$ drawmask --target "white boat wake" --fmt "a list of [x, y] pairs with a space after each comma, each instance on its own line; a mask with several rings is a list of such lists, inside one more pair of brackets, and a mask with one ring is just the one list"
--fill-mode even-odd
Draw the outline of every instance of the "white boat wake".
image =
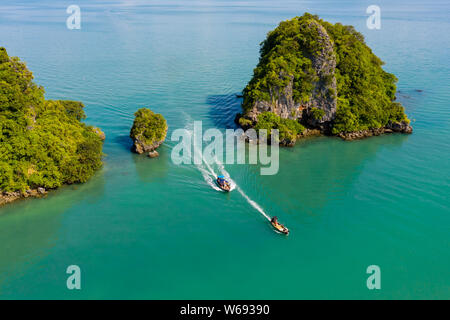
[[248, 203], [252, 206], [259, 212], [269, 221], [271, 221], [271, 219], [260, 206], [247, 195], [238, 185], [237, 188], [237, 189], [242, 196], [246, 199]]
[[[202, 160], [200, 164], [195, 164], [195, 165], [202, 175], [206, 183], [212, 188], [217, 191], [224, 192], [221, 188], [218, 187], [215, 181], [217, 177], [214, 171], [210, 165], [205, 161], [203, 157], [202, 150], [200, 149], [194, 143], [194, 154], [197, 154], [201, 160]], [[187, 129], [192, 138], [193, 134], [192, 130]]]
[[[196, 164], [197, 169], [200, 171], [206, 183], [212, 188], [217, 191], [224, 192], [221, 188], [218, 187], [215, 181], [218, 175], [207, 161], [205, 161], [201, 150], [194, 144], [194, 153], [198, 155], [202, 161], [200, 164]], [[231, 189], [229, 190], [231, 191], [235, 189], [244, 197], [249, 204], [268, 220], [270, 221], [271, 219], [269, 215], [254, 201], [242, 190], [230, 176], [223, 165], [216, 157], [214, 165], [218, 167], [219, 172], [223, 175], [230, 184]], [[192, 138], [193, 131], [188, 129]]]
[[216, 159], [215, 159], [221, 173], [229, 181], [231, 186], [231, 190], [237, 189], [238, 192], [245, 198], [248, 203], [260, 213], [268, 220], [271, 221], [271, 219], [261, 207], [254, 201], [236, 184], [234, 180], [232, 180], [229, 174], [225, 169], [223, 164], [221, 163]]

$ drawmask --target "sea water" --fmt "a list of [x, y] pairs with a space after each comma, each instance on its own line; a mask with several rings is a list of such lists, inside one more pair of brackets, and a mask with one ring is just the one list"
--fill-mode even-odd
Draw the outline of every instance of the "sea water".
[[[0, 298], [90, 298], [207, 299], [390, 298], [450, 298], [450, 213], [449, 209], [450, 73], [449, 1], [377, 1], [381, 11], [381, 29], [368, 29], [366, 9], [373, 1], [75, 1], [81, 10], [81, 29], [67, 29], [67, 4], [56, 1], [21, 1], [3, 0], [0, 5], [0, 46], [6, 47], [10, 55], [19, 56], [34, 73], [36, 82], [45, 87], [47, 99], [67, 99], [83, 101], [86, 105], [87, 123], [98, 126], [106, 133], [104, 166], [88, 183], [63, 187], [40, 200], [25, 200], [0, 208]], [[348, 143], [336, 138], [312, 138], [280, 151], [280, 169], [277, 175], [261, 176], [259, 165], [175, 165], [171, 159], [173, 129], [191, 127], [194, 121], [202, 121], [205, 128], [230, 128], [242, 102], [235, 95], [246, 86], [259, 59], [259, 44], [280, 21], [305, 13], [317, 14], [327, 21], [354, 25], [365, 37], [367, 43], [385, 63], [385, 69], [398, 77], [398, 99], [404, 106], [414, 128], [413, 135], [387, 135]], [[145, 106], [164, 115], [169, 125], [168, 138], [156, 160], [132, 154], [129, 133], [135, 110]], [[237, 189], [227, 194], [214, 189], [214, 175], [226, 172], [233, 180]], [[68, 290], [66, 269], [75, 264], [81, 269], [81, 290]], [[381, 290], [368, 290], [366, 269], [372, 265], [380, 266]], [[275, 233], [264, 215], [275, 216], [292, 231], [288, 237]]]

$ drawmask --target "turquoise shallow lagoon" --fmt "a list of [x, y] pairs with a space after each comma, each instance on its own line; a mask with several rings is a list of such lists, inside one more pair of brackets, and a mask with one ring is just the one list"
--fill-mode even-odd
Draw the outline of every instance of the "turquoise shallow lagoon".
[[[450, 298], [450, 60], [450, 6], [448, 1], [377, 1], [382, 13], [381, 30], [369, 30], [366, 26], [366, 9], [373, 1], [77, 1], [82, 11], [81, 30], [67, 30], [66, 25], [68, 2], [3, 0], [0, 5], [0, 46], [5, 46], [9, 54], [22, 58], [34, 73], [36, 82], [45, 87], [47, 98], [80, 100], [86, 104], [87, 123], [102, 127], [106, 134], [104, 168], [87, 184], [64, 187], [50, 194], [46, 199], [22, 201], [0, 208], [0, 298], [223, 299], [361, 298], [365, 299]], [[257, 165], [225, 165], [243, 192], [269, 215], [276, 215], [292, 230], [288, 238], [274, 233], [265, 219], [240, 192], [225, 194], [212, 189], [196, 166], [176, 166], [169, 156], [174, 143], [169, 140], [160, 149], [161, 157], [153, 160], [130, 153], [129, 131], [135, 110], [144, 106], [164, 115], [169, 123], [169, 138], [173, 130], [190, 126], [194, 120], [202, 120], [205, 127], [225, 128], [230, 126], [241, 102], [234, 96], [248, 83], [259, 56], [259, 44], [280, 21], [306, 12], [320, 15], [325, 20], [353, 25], [365, 35], [367, 43], [386, 64], [384, 68], [398, 77], [399, 101], [403, 103], [414, 128], [413, 135], [389, 135], [352, 142], [331, 138], [308, 139], [280, 152], [280, 172], [274, 176], [261, 176]], [[74, 263], [82, 269], [82, 291], [69, 291], [66, 287], [66, 268]], [[366, 267], [380, 265], [382, 290], [367, 290]]]

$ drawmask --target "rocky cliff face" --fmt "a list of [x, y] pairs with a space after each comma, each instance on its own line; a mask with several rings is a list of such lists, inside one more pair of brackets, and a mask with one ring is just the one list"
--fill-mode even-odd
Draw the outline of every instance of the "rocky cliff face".
[[27, 198], [40, 198], [46, 196], [48, 192], [45, 188], [40, 187], [36, 189], [31, 189], [24, 192], [18, 192], [20, 191], [12, 192], [2, 192], [2, 190], [0, 190], [0, 206], [2, 206], [6, 204], [11, 203], [17, 200]]
[[[312, 85], [313, 85], [308, 97], [301, 102], [295, 102], [293, 93], [294, 85], [294, 76], [289, 76], [291, 81], [283, 88], [277, 87], [271, 88], [270, 93], [271, 101], [263, 101], [259, 100], [255, 101], [252, 108], [246, 113], [246, 117], [256, 122], [258, 114], [267, 111], [273, 112], [282, 118], [297, 119], [310, 125], [319, 127], [333, 120], [336, 114], [337, 101], [336, 92], [336, 80], [335, 76], [336, 62], [336, 56], [333, 49], [333, 44], [331, 39], [324, 27], [315, 21], [308, 21], [308, 27], [316, 31], [320, 51], [309, 55], [314, 73]], [[315, 108], [323, 110], [323, 116], [317, 119], [313, 115], [311, 111]], [[281, 73], [280, 78], [285, 77]]]
[[[148, 142], [142, 135], [138, 135], [134, 137], [133, 146], [133, 151], [139, 154], [147, 153], [151, 153], [155, 151], [164, 141], [165, 139], [165, 134], [164, 137], [160, 140], [152, 141]], [[167, 133], [167, 128], [166, 131]]]
[[[253, 76], [243, 92], [243, 114], [237, 114], [236, 121], [243, 129], [263, 127], [277, 129], [291, 136], [292, 130], [286, 121], [296, 121], [308, 129], [317, 129], [326, 134], [341, 136], [346, 139], [352, 139], [392, 132], [411, 133], [412, 128], [401, 104], [395, 101], [396, 83], [398, 78], [382, 69], [383, 61], [377, 57], [365, 43], [363, 35], [359, 33], [351, 26], [345, 26], [339, 23], [332, 24], [306, 12], [303, 16], [281, 22], [277, 28], [270, 32], [261, 46], [259, 63], [254, 70]], [[295, 143], [295, 138], [289, 139]]]

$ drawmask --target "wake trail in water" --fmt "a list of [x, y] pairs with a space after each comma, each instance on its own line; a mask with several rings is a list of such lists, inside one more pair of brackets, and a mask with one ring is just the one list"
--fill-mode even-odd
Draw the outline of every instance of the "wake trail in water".
[[[201, 164], [195, 164], [195, 165], [202, 175], [206, 183], [212, 188], [217, 191], [219, 191], [223, 192], [223, 190], [218, 187], [215, 182], [216, 176], [215, 172], [214, 171], [211, 167], [203, 158], [202, 150], [198, 149], [200, 148], [194, 144], [194, 154], [197, 154], [200, 158], [202, 160]], [[193, 134], [192, 130], [187, 129], [192, 139]]]
[[219, 169], [221, 172], [231, 184], [231, 190], [235, 189], [235, 187], [238, 191], [250, 205], [254, 208], [268, 220], [271, 221], [271, 219], [269, 215], [254, 201], [232, 180], [229, 174], [225, 169], [223, 165], [216, 158], [216, 162], [219, 167]]
[[[210, 186], [215, 190], [225, 192], [216, 185], [215, 181], [218, 176], [214, 170], [208, 162], [204, 160], [201, 148], [200, 148], [194, 144], [194, 153], [198, 155], [202, 161], [201, 160], [201, 164], [195, 164], [197, 168], [201, 173], [206, 183]], [[239, 187], [233, 179], [231, 179], [230, 174], [226, 170], [223, 164], [215, 157], [215, 163], [219, 169], [220, 172], [226, 179], [230, 184], [231, 190], [237, 189], [238, 191], [251, 206], [255, 209], [268, 220], [271, 221], [271, 219], [267, 213], [254, 201]], [[192, 138], [193, 133], [192, 130], [187, 129]]]
[[248, 195], [246, 195], [244, 191], [238, 186], [236, 186], [239, 193], [246, 199], [248, 203], [252, 206], [259, 212], [269, 221], [271, 221], [271, 219], [257, 203], [251, 199], [250, 199]]

